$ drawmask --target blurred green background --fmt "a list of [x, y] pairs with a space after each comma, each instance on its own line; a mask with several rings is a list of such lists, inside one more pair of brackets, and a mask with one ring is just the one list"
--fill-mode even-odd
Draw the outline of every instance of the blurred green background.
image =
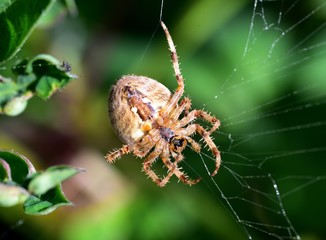
[[[37, 217], [24, 216], [21, 206], [0, 209], [0, 239], [196, 239], [248, 239], [245, 228], [254, 239], [285, 238], [294, 237], [294, 231], [285, 227], [292, 226], [303, 239], [326, 239], [324, 215], [326, 208], [325, 178], [326, 174], [325, 149], [326, 31], [326, 4], [322, 1], [266, 1], [254, 8], [253, 1], [230, 0], [176, 1], [164, 1], [163, 18], [176, 45], [183, 75], [186, 80], [185, 94], [191, 97], [194, 108], [204, 108], [222, 121], [221, 129], [213, 136], [222, 153], [223, 164], [214, 181], [209, 177], [199, 155], [187, 150], [184, 168], [192, 177], [201, 176], [205, 180], [191, 187], [181, 184], [175, 176], [165, 188], [159, 188], [141, 172], [142, 160], [128, 154], [111, 166], [105, 162], [104, 154], [122, 145], [111, 129], [107, 113], [107, 99], [110, 86], [123, 74], [145, 75], [158, 80], [173, 90], [176, 86], [165, 36], [158, 24], [161, 1], [133, 1], [77, 0], [78, 15], [72, 17], [57, 4], [34, 32], [23, 48], [13, 60], [42, 53], [48, 53], [71, 64], [72, 72], [80, 77], [47, 102], [35, 98], [31, 100], [27, 109], [22, 115], [14, 118], [0, 116], [0, 147], [14, 150], [28, 157], [39, 169], [58, 164], [68, 164], [87, 169], [81, 174], [64, 183], [64, 192], [76, 206], [62, 208], [47, 216]], [[203, 154], [203, 159], [211, 171], [213, 167], [211, 159]], [[237, 223], [234, 213], [247, 222]], [[281, 211], [286, 210], [290, 225]], [[281, 194], [276, 194], [274, 182]], [[158, 161], [157, 170], [163, 166]], [[225, 202], [226, 197], [233, 210]]]

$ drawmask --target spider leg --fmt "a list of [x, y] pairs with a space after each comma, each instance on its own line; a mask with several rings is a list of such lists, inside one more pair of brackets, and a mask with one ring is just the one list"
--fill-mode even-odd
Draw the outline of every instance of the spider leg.
[[186, 98], [183, 98], [179, 105], [175, 107], [170, 114], [169, 118], [174, 122], [179, 119], [179, 117], [182, 113], [184, 110], [184, 114], [186, 117], [189, 113], [189, 110], [191, 106], [191, 100], [189, 98], [185, 97]]
[[128, 145], [123, 145], [121, 148], [114, 151], [110, 153], [109, 153], [105, 156], [106, 160], [110, 163], [113, 163], [116, 159], [121, 157], [122, 155], [127, 154], [130, 152], [132, 147]]
[[181, 105], [183, 102], [184, 108], [184, 114], [186, 117], [189, 113], [190, 108], [191, 106], [191, 102], [190, 98], [186, 97], [182, 100]]
[[176, 49], [171, 36], [167, 28], [163, 22], [161, 20], [161, 25], [165, 33], [169, 47], [170, 51], [170, 55], [172, 60], [173, 67], [178, 86], [175, 92], [171, 98], [168, 104], [162, 109], [162, 113], [169, 113], [172, 109], [173, 107], [177, 105], [178, 102], [182, 96], [184, 91], [184, 80], [180, 70]]
[[[219, 169], [221, 162], [221, 158], [220, 153], [210, 136], [210, 130], [209, 132], [204, 129], [203, 127], [198, 124], [190, 124], [185, 130], [185, 134], [183, 135], [191, 135], [195, 132], [196, 132], [201, 135], [204, 140], [215, 157], [215, 169], [211, 174], [211, 176], [215, 176], [217, 173]], [[191, 140], [190, 143], [192, 143]]]
[[132, 145], [123, 145], [121, 148], [107, 154], [105, 157], [109, 163], [113, 163], [116, 159], [120, 158], [122, 155], [130, 153], [132, 150], [134, 154], [139, 157], [143, 157], [147, 155], [148, 153], [153, 147], [155, 145], [155, 141], [153, 141], [152, 136], [149, 135], [145, 135], [143, 138], [134, 144]]
[[206, 112], [202, 110], [194, 110], [190, 112], [185, 116], [185, 117], [180, 120], [181, 127], [183, 127], [185, 126], [194, 120], [199, 117], [209, 122], [213, 125], [211, 129], [207, 132], [209, 135], [213, 133], [220, 125], [220, 121], [215, 117], [212, 116]]
[[164, 140], [160, 140], [156, 145], [155, 149], [148, 155], [143, 163], [143, 169], [146, 174], [156, 183], [157, 183], [159, 187], [162, 181], [152, 169], [151, 171], [151, 166], [160, 155], [161, 154], [165, 144]]
[[199, 144], [194, 140], [190, 137], [185, 137], [186, 139], [190, 144], [193, 150], [197, 152], [200, 152], [201, 149], [200, 144]]
[[198, 178], [194, 180], [191, 179], [186, 175], [182, 172], [180, 168], [178, 168], [178, 163], [183, 160], [183, 155], [181, 154], [176, 154], [174, 157], [175, 161], [172, 163], [170, 160], [169, 155], [168, 148], [164, 150], [165, 151], [161, 154], [161, 158], [165, 166], [169, 169], [168, 172], [167, 176], [163, 179], [159, 185], [160, 187], [164, 187], [166, 185], [173, 174], [177, 176], [182, 182], [191, 186], [197, 183], [202, 179], [200, 178]]
[[156, 143], [151, 135], [147, 134], [140, 140], [139, 139], [137, 143], [136, 141], [136, 144], [133, 150], [133, 152], [136, 156], [141, 157], [141, 158], [146, 156], [154, 146]]
[[173, 176], [174, 172], [175, 171], [173, 171], [175, 167], [171, 161], [170, 162], [169, 158], [161, 157], [162, 160], [165, 166], [167, 166], [169, 170], [168, 169], [168, 173], [167, 176], [163, 178], [159, 184], [160, 187], [164, 187], [168, 182], [171, 177]]

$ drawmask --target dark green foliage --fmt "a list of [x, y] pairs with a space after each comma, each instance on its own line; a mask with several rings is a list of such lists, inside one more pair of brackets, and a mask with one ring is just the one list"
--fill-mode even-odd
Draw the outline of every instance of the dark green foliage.
[[44, 0], [40, 1], [30, 0], [5, 0], [0, 5], [0, 30], [1, 34], [0, 49], [0, 63], [5, 61], [9, 59], [15, 55], [15, 54], [24, 43], [31, 33], [41, 15], [55, 0]]

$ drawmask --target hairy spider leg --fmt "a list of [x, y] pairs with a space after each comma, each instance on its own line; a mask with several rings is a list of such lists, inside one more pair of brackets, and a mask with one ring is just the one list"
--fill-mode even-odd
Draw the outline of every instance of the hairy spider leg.
[[203, 127], [198, 124], [191, 124], [185, 129], [186, 135], [191, 135], [195, 133], [195, 132], [199, 133], [207, 144], [211, 151], [215, 157], [215, 169], [211, 174], [211, 176], [215, 176], [217, 173], [219, 169], [221, 162], [221, 158], [220, 153], [216, 146], [212, 140], [209, 133]]
[[[154, 146], [156, 144], [155, 137], [159, 137], [158, 135], [158, 131], [155, 131], [154, 134], [150, 135], [151, 134], [146, 134], [142, 139], [137, 141], [138, 142], [142, 141], [142, 144], [136, 143], [137, 144], [124, 145], [120, 148], [112, 152], [108, 153], [105, 157], [109, 163], [112, 163], [123, 155], [127, 154], [133, 151], [134, 154], [139, 157], [145, 157], [148, 153]], [[137, 150], [139, 149], [145, 149], [145, 151]]]
[[[194, 180], [191, 179], [182, 172], [178, 167], [178, 163], [183, 160], [183, 156], [180, 152], [175, 158], [174, 156], [175, 161], [172, 163], [170, 160], [169, 155], [169, 149], [168, 147], [163, 149], [163, 153], [160, 156], [164, 164], [169, 170], [167, 176], [163, 179], [159, 185], [160, 187], [164, 187], [168, 182], [170, 178], [174, 175], [184, 183], [190, 185], [190, 186], [195, 184], [199, 182], [201, 179], [202, 178], [198, 178]], [[171, 151], [171, 155], [173, 155], [172, 153]]]
[[184, 116], [187, 116], [189, 112], [189, 110], [191, 106], [191, 100], [189, 98], [185, 97], [186, 98], [183, 98], [179, 105], [177, 105], [175, 109], [171, 112], [169, 118], [173, 120], [171, 121], [177, 121], [182, 113], [183, 112], [184, 112]]
[[[155, 148], [146, 158], [143, 164], [143, 169], [146, 174], [156, 183], [159, 185], [157, 186], [163, 187], [166, 185], [173, 174], [177, 176], [181, 181], [187, 184], [191, 185], [195, 184], [200, 181], [200, 178], [195, 180], [193, 180], [189, 179], [184, 173], [183, 174], [177, 166], [178, 162], [180, 162], [183, 158], [184, 157], [180, 154], [177, 155], [180, 157], [176, 157], [174, 163], [171, 162], [168, 156], [169, 156], [169, 148], [168, 143], [167, 143], [162, 139], [157, 143]], [[163, 179], [159, 178], [155, 172], [151, 169], [152, 165], [159, 156], [162, 160], [164, 164], [168, 169], [169, 171], [167, 176]]]
[[[171, 177], [175, 174], [175, 170], [177, 167], [177, 160], [173, 163], [171, 162], [169, 157], [168, 154], [163, 154], [162, 152], [161, 156], [160, 156], [164, 164], [168, 169], [168, 173], [167, 176], [164, 177], [159, 185], [160, 187], [164, 187], [168, 182]], [[166, 148], [165, 151], [166, 153]]]
[[195, 109], [188, 113], [185, 117], [180, 120], [181, 127], [183, 127], [185, 126], [197, 118], [199, 118], [199, 117], [211, 123], [212, 123], [213, 126], [212, 127], [208, 132], [209, 135], [213, 133], [220, 125], [220, 121], [217, 118], [210, 115], [206, 112], [202, 110], [197, 110]]
[[194, 140], [190, 137], [186, 136], [184, 138], [189, 142], [191, 146], [194, 151], [199, 153], [201, 149], [200, 144], [199, 144]]
[[[182, 182], [191, 186], [197, 183], [202, 179], [200, 178], [194, 179], [194, 180], [190, 178], [178, 167], [178, 163], [182, 161], [184, 157], [181, 153], [182, 152], [175, 152], [168, 149], [170, 148], [166, 148], [164, 152], [161, 155], [161, 157], [166, 167], [167, 166], [169, 169], [168, 176], [166, 176], [166, 179], [169, 179], [173, 174], [182, 181]], [[173, 163], [171, 162], [169, 157], [171, 154], [175, 161]]]
[[110, 163], [113, 163], [116, 159], [121, 157], [122, 155], [130, 153], [131, 149], [132, 148], [128, 145], [123, 145], [122, 147], [110, 153], [109, 153], [105, 156], [106, 160]]
[[151, 150], [156, 144], [157, 140], [154, 140], [159, 137], [158, 134], [159, 134], [158, 131], [155, 131], [154, 134], [148, 133], [135, 143], [135, 148], [134, 146], [133, 152], [136, 156], [141, 157], [145, 157]]
[[165, 140], [161, 139], [156, 145], [153, 151], [148, 155], [143, 163], [143, 169], [146, 174], [156, 183], [157, 183], [159, 186], [162, 180], [157, 176], [157, 175], [151, 168], [152, 165], [155, 161], [160, 155], [163, 150], [163, 149], [166, 144]]
[[176, 49], [171, 36], [167, 28], [163, 22], [161, 20], [161, 25], [165, 33], [167, 40], [169, 46], [170, 54], [172, 61], [174, 71], [178, 86], [175, 92], [168, 103], [167, 104], [162, 110], [161, 112], [165, 115], [166, 115], [171, 111], [173, 107], [177, 105], [178, 102], [182, 96], [184, 92], [184, 80], [180, 70]]

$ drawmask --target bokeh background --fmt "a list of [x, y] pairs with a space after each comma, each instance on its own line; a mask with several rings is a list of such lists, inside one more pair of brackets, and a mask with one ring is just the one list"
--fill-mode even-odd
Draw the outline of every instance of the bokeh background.
[[[108, 119], [107, 102], [109, 88], [121, 75], [134, 73], [157, 79], [173, 91], [176, 86], [164, 32], [158, 27], [161, 1], [131, 0], [116, 1], [96, 0], [91, 1], [77, 0], [78, 14], [69, 13], [58, 4], [53, 8], [13, 60], [42, 53], [48, 53], [71, 64], [72, 72], [80, 77], [46, 102], [36, 98], [31, 100], [26, 111], [16, 118], [0, 116], [0, 147], [14, 150], [26, 156], [40, 169], [59, 164], [68, 164], [87, 170], [63, 184], [64, 192], [76, 206], [61, 208], [47, 216], [36, 217], [23, 215], [22, 206], [0, 209], [0, 239], [211, 239], [244, 239], [248, 237], [243, 227], [247, 228], [254, 239], [285, 238], [294, 237], [293, 231], [279, 228], [292, 225], [303, 239], [325, 239], [325, 179], [326, 173], [325, 150], [326, 30], [326, 7], [323, 1], [264, 1], [255, 8], [254, 1], [229, 0], [177, 1], [165, 0], [163, 17], [176, 45], [186, 83], [186, 95], [191, 96], [194, 108], [204, 108], [222, 120], [222, 125], [214, 138], [222, 153], [223, 163], [219, 174], [212, 180], [208, 175], [199, 155], [187, 150], [185, 170], [193, 177], [200, 176], [205, 180], [191, 187], [182, 184], [174, 177], [164, 189], [159, 188], [141, 172], [142, 160], [128, 154], [113, 165], [107, 164], [103, 156], [114, 148], [120, 147], [121, 143], [112, 130]], [[203, 155], [204, 163], [212, 170], [213, 162], [208, 156]], [[280, 210], [285, 210], [292, 223], [287, 223]], [[234, 212], [242, 219], [254, 222], [237, 223]], [[264, 224], [264, 232], [254, 229], [255, 224]], [[280, 195], [270, 186], [277, 183]], [[230, 209], [225, 201], [224, 194], [234, 210]], [[260, 190], [263, 194], [252, 191], [247, 186]], [[271, 204], [262, 195], [275, 203]], [[157, 163], [158, 172], [162, 165]], [[0, 74], [7, 72], [4, 68]]]

